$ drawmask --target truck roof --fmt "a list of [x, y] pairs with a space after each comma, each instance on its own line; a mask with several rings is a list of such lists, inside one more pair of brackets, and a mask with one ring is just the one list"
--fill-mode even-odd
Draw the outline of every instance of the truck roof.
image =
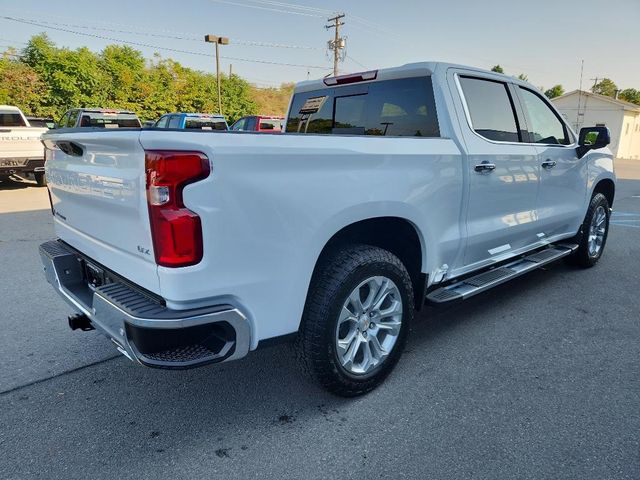
[[176, 112], [172, 114], [183, 115], [187, 117], [208, 118], [225, 119], [224, 115], [219, 114], [197, 113]]
[[92, 113], [98, 113], [121, 114], [128, 114], [135, 115], [135, 112], [130, 111], [126, 110], [111, 109], [107, 108], [74, 108], [73, 110], [78, 110], [83, 112]]
[[353, 73], [336, 77], [327, 77], [320, 79], [299, 82], [295, 88], [294, 93], [311, 91], [339, 85], [345, 83], [350, 83], [349, 79], [356, 77], [356, 82], [361, 81], [376, 81], [424, 75], [430, 75], [439, 70], [446, 70], [450, 68], [459, 68], [485, 74], [490, 74], [497, 77], [503, 77], [511, 81], [525, 85], [530, 85], [529, 83], [508, 75], [498, 73], [485, 69], [465, 65], [443, 62], [428, 61], [424, 62], [409, 63], [401, 66]]
[[21, 113], [21, 111], [18, 107], [14, 106], [6, 105], [0, 105], [0, 110], [7, 112], [17, 112]]

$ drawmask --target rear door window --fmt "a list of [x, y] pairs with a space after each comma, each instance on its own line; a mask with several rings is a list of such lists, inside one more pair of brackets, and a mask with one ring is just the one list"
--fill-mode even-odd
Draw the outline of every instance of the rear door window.
[[473, 130], [480, 135], [489, 140], [507, 142], [521, 142], [513, 103], [506, 83], [472, 77], [460, 77], [460, 82], [471, 120]]
[[415, 77], [393, 80], [389, 80], [360, 85], [359, 84], [295, 94], [287, 123], [287, 132], [384, 136], [440, 137], [431, 77]]
[[168, 128], [172, 128], [176, 129], [180, 128], [181, 118], [181, 116], [177, 115], [172, 115], [169, 120], [168, 124]]
[[245, 124], [244, 130], [249, 131], [255, 131], [256, 129], [257, 121], [256, 117], [248, 117]]

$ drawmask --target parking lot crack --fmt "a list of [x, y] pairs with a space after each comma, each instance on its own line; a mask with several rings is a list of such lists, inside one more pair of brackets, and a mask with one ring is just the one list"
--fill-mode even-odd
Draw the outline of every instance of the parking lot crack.
[[105, 363], [118, 358], [122, 358], [122, 355], [118, 354], [95, 362], [62, 372], [61, 373], [37, 380], [2, 391], [0, 391], [0, 397], [2, 397], [41, 383], [45, 383], [45, 382], [71, 374], [98, 365]]

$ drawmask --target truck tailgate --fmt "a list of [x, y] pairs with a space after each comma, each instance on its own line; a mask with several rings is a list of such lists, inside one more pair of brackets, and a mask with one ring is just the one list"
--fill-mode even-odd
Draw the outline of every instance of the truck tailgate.
[[87, 256], [137, 284], [155, 293], [159, 292], [158, 276], [154, 256], [146, 195], [145, 164], [145, 153], [139, 141], [140, 131], [93, 131], [49, 133], [44, 137], [47, 150], [46, 172], [54, 215], [56, 234], [63, 240]]
[[19, 127], [0, 127], [0, 159], [7, 158], [43, 158], [43, 148], [40, 142], [40, 136], [48, 130], [43, 128]]

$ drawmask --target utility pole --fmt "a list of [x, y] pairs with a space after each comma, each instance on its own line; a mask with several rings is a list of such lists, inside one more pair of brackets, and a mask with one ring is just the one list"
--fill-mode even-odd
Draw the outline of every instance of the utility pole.
[[601, 80], [597, 77], [595, 78], [593, 78], [589, 80], [594, 80], [594, 84], [592, 88], [592, 92], [594, 92], [596, 85], [597, 87], [598, 81], [599, 80]]
[[333, 51], [334, 55], [334, 76], [338, 76], [338, 63], [340, 59], [340, 51], [345, 49], [346, 43], [344, 38], [340, 37], [339, 32], [340, 27], [345, 23], [340, 21], [345, 17], [345, 14], [337, 14], [336, 16], [327, 20], [329, 22], [334, 22], [324, 27], [328, 30], [334, 27], [335, 33], [334, 40], [328, 42], [329, 49]]
[[205, 36], [205, 42], [210, 43], [215, 43], [216, 70], [217, 81], [218, 99], [218, 104], [219, 114], [222, 114], [221, 88], [220, 75], [219, 50], [219, 45], [229, 45], [229, 38], [225, 37], [220, 37], [213, 35], [209, 34]]

